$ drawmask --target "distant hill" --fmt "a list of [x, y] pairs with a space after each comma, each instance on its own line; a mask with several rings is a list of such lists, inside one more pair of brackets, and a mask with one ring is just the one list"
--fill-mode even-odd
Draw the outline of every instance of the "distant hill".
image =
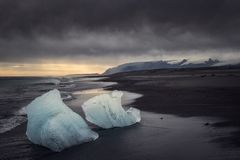
[[108, 69], [102, 74], [107, 75], [123, 72], [137, 71], [144, 70], [160, 69], [173, 68], [194, 68], [209, 67], [217, 65], [217, 64], [221, 62], [218, 60], [214, 60], [210, 58], [208, 60], [200, 63], [188, 63], [188, 60], [184, 59], [182, 61], [175, 63], [170, 63], [170, 61], [158, 61], [142, 62], [128, 63], [124, 64], [111, 68]]

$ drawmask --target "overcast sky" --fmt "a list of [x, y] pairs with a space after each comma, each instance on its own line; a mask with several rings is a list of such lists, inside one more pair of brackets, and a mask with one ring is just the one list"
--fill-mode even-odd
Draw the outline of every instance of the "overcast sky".
[[[0, 0], [0, 68], [6, 72], [1, 71], [0, 75], [7, 74], [8, 70], [19, 72], [17, 68], [25, 71], [30, 70], [35, 67], [35, 71], [42, 72], [46, 71], [46, 67], [49, 65], [56, 70], [56, 66], [62, 65], [60, 68], [67, 64], [72, 64], [75, 68], [74, 72], [100, 72], [109, 67], [117, 64], [134, 61], [170, 59], [175, 60], [186, 58], [193, 60], [197, 60], [211, 58], [217, 58], [225, 61], [240, 60], [240, 0]], [[78, 66], [83, 68], [78, 70]]]

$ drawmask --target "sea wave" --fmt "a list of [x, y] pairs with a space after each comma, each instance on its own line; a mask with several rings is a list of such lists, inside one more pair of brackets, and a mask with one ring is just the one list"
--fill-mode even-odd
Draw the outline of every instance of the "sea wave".
[[0, 120], [0, 133], [3, 133], [9, 131], [14, 128], [27, 121], [27, 120], [26, 116], [23, 116], [17, 115], [9, 118], [1, 119]]

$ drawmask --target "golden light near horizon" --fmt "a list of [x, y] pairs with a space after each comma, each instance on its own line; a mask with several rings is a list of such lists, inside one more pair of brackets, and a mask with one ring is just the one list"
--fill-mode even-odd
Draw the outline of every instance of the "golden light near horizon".
[[90, 64], [80, 64], [60, 63], [54, 63], [34, 64], [11, 64], [7, 63], [9, 64], [1, 64], [0, 67], [0, 76], [62, 76], [72, 74], [83, 74], [100, 73], [104, 72], [106, 69], [110, 67], [111, 66], [106, 65]]

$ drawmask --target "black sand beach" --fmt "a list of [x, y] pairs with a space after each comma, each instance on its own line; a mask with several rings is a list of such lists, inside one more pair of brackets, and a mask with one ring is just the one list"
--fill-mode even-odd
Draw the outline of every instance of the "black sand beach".
[[157, 70], [122, 73], [116, 74], [110, 77], [107, 81], [111, 81], [118, 82], [118, 85], [114, 85], [111, 89], [115, 89], [131, 91], [144, 94], [144, 98], [140, 99], [134, 104], [142, 109], [157, 112], [175, 114], [183, 116], [213, 116], [230, 117], [235, 118], [239, 117], [240, 93], [240, 69], [177, 69], [179, 70], [170, 69], [168, 70]]
[[[106, 130], [94, 128], [99, 134], [100, 138], [93, 142], [83, 144], [69, 148], [59, 153], [55, 153], [45, 148], [31, 144], [27, 139], [25, 135], [26, 127], [26, 123], [0, 135], [0, 150], [1, 154], [0, 159], [55, 159], [59, 160], [64, 159], [94, 160], [99, 159], [110, 160], [114, 159], [119, 160], [121, 159], [132, 160], [136, 159], [141, 160], [156, 160], [161, 159], [168, 160], [217, 159], [221, 160], [230, 159], [239, 159], [240, 155], [240, 120], [239, 116], [240, 94], [240, 70], [236, 68], [228, 69], [217, 68], [215, 69], [201, 69], [161, 70], [143, 71], [117, 74], [100, 81], [119, 83], [112, 86], [105, 87], [105, 90], [123, 90], [143, 94], [143, 97], [139, 98], [133, 103], [126, 107], [133, 106], [139, 108], [142, 112], [142, 123], [124, 128], [117, 128]], [[65, 102], [75, 111], [83, 116], [81, 109], [74, 101]]]
[[[240, 69], [236, 67], [235, 68], [227, 67], [215, 67], [217, 68], [189, 69], [171, 69], [144, 71], [140, 71], [115, 74], [107, 80], [118, 82], [118, 85], [113, 86], [114, 89], [125, 90], [144, 94], [144, 97], [140, 98], [135, 104], [135, 106], [143, 110], [155, 112], [159, 113], [172, 114], [184, 117], [201, 116], [216, 117], [223, 118], [223, 121], [212, 124], [206, 121], [205, 125], [210, 125], [214, 127], [240, 127]], [[222, 142], [228, 145], [235, 145], [240, 146], [240, 132], [233, 132], [231, 137], [226, 136], [219, 139], [219, 142]]]

